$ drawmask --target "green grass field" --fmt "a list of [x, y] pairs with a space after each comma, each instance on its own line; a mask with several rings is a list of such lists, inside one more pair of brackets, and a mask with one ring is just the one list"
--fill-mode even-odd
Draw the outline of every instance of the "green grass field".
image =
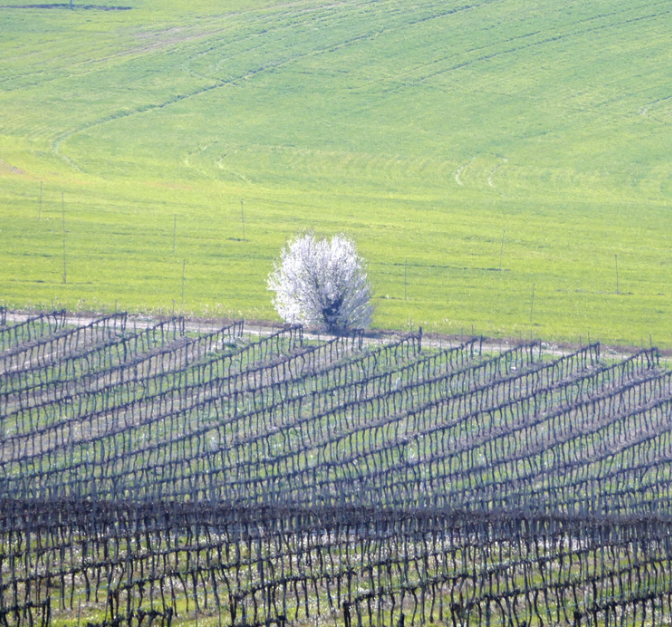
[[375, 326], [459, 333], [462, 329], [490, 335], [575, 340], [588, 337], [611, 343], [672, 345], [672, 284], [671, 215], [672, 88], [670, 84], [672, 7], [663, 1], [445, 0], [404, 3], [381, 0], [271, 2], [267, 0], [119, 0], [123, 10], [45, 5], [49, 8], [19, 8], [20, 0], [0, 0], [0, 306], [139, 310], [275, 318], [265, 280], [286, 239], [299, 230], [352, 235], [367, 260], [376, 297]]

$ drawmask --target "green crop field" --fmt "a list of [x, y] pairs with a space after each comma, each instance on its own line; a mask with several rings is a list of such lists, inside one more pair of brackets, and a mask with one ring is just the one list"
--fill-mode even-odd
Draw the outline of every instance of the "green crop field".
[[669, 247], [672, 137], [671, 47], [672, 7], [664, 1], [458, 0], [403, 2], [357, 0], [347, 2], [244, 0], [120, 0], [116, 5], [21, 5], [21, 0], [0, 1], [0, 305], [102, 310], [116, 308], [274, 319], [266, 278], [286, 239], [301, 230], [352, 235], [367, 260], [376, 298], [375, 326], [457, 333], [462, 329], [489, 335], [585, 340], [672, 347], [672, 252]]

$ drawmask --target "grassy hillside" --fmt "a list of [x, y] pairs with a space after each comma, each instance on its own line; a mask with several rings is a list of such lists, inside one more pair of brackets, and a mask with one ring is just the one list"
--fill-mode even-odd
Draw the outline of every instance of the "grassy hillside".
[[669, 199], [672, 89], [669, 85], [671, 10], [667, 2], [487, 0], [401, 3], [389, 1], [318, 2], [121, 0], [118, 11], [83, 7], [18, 8], [18, 0], [0, 0], [0, 305], [59, 304], [74, 308], [144, 308], [274, 318], [265, 280], [287, 236], [305, 228], [326, 235], [342, 231], [354, 236], [368, 261], [376, 295], [376, 326], [417, 326], [451, 332], [474, 327], [477, 333], [573, 339], [587, 335], [604, 341], [672, 345], [672, 331], [667, 322], [672, 309]]

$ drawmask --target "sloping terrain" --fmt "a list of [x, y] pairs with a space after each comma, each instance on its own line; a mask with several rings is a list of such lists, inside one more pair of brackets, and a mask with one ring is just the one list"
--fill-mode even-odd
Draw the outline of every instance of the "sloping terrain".
[[588, 336], [612, 343], [672, 345], [669, 325], [672, 274], [667, 236], [672, 228], [670, 212], [670, 6], [664, 1], [493, 0], [404, 3], [364, 0], [343, 2], [247, 0], [243, 2], [128, 0], [105, 12], [80, 3], [28, 4], [0, 0], [0, 158], [1, 298], [5, 305], [81, 308], [161, 309], [269, 319], [274, 315], [264, 282], [286, 238], [301, 230], [352, 235], [368, 262], [377, 297], [376, 326], [387, 328], [423, 327], [455, 333], [474, 325], [478, 334], [576, 339]]
[[83, 612], [93, 623], [184, 622], [254, 625], [272, 623], [419, 624], [555, 625], [581, 623], [664, 625], [671, 621], [670, 478], [672, 409], [671, 372], [660, 366], [655, 348], [617, 362], [602, 360], [596, 343], [561, 357], [545, 355], [539, 343], [526, 343], [497, 353], [484, 353], [480, 337], [451, 348], [423, 348], [421, 333], [382, 342], [356, 335], [308, 342], [300, 327], [288, 327], [268, 337], [249, 337], [241, 321], [207, 334], [189, 335], [179, 318], [140, 328], [124, 314], [108, 315], [81, 327], [68, 326], [63, 311], [0, 327], [0, 616], [5, 623], [72, 621]]

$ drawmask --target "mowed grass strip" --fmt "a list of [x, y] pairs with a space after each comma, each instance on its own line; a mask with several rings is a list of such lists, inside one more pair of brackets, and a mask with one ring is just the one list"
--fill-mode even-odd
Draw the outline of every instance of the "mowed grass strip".
[[672, 345], [668, 321], [672, 303], [669, 200], [670, 90], [668, 82], [670, 9], [664, 2], [533, 3], [529, 0], [437, 3], [354, 2], [338, 5], [309, 1], [290, 3], [242, 1], [231, 3], [129, 0], [124, 11], [11, 8], [18, 3], [0, 0], [0, 107], [0, 301], [9, 306], [142, 309], [261, 318], [275, 318], [265, 281], [285, 240], [299, 230], [314, 230], [319, 236], [344, 232], [354, 237], [367, 261], [376, 296], [375, 326], [446, 331], [570, 340], [588, 337], [614, 343]]

